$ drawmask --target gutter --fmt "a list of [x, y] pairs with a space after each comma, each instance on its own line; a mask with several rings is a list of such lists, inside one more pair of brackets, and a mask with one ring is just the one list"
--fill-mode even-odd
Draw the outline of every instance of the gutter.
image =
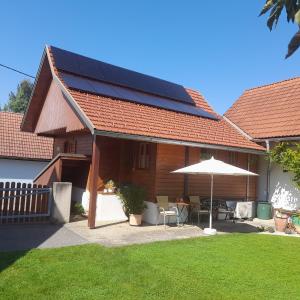
[[41, 162], [50, 162], [51, 160], [52, 159], [38, 158], [29, 158], [25, 157], [9, 156], [1, 156], [0, 154], [0, 159], [7, 160], [19, 160], [24, 161]]
[[251, 139], [255, 142], [261, 143], [265, 142], [265, 144], [267, 140], [269, 142], [273, 142], [290, 141], [300, 141], [300, 136], [289, 136], [287, 137], [280, 137], [264, 138], [257, 138]]
[[264, 150], [260, 150], [250, 149], [235, 147], [226, 146], [211, 144], [206, 144], [202, 143], [192, 142], [177, 140], [163, 138], [146, 136], [132, 134], [118, 133], [110, 131], [106, 131], [94, 129], [94, 134], [100, 136], [104, 136], [114, 138], [120, 138], [124, 139], [141, 141], [158, 143], [178, 145], [194, 147], [203, 148], [232, 151], [236, 152], [256, 154], [258, 155], [262, 155], [266, 152]]

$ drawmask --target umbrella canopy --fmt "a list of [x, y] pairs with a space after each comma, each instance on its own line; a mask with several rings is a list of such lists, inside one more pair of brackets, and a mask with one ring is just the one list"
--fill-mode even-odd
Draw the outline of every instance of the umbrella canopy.
[[206, 174], [211, 176], [211, 196], [210, 211], [210, 215], [209, 228], [204, 228], [204, 232], [208, 234], [216, 234], [216, 230], [212, 228], [212, 211], [213, 189], [213, 183], [214, 175], [220, 175], [243, 176], [258, 176], [258, 174], [242, 169], [219, 160], [217, 160], [212, 157], [211, 159], [200, 162], [196, 164], [179, 169], [172, 172], [172, 173], [195, 174]]
[[202, 162], [173, 171], [173, 173], [197, 174], [218, 175], [222, 175], [243, 176], [256, 176], [258, 175], [254, 173], [235, 166], [228, 164], [220, 160], [217, 160], [212, 157], [211, 159], [202, 161]]

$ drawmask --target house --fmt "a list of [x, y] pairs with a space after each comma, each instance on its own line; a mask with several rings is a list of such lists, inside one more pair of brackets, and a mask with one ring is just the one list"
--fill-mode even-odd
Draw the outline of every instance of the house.
[[[174, 202], [179, 195], [197, 195], [210, 196], [209, 177], [185, 176], [181, 174], [170, 174], [174, 170], [208, 157], [213, 156], [256, 172], [258, 156], [264, 153], [265, 147], [250, 140], [223, 118], [216, 114], [200, 93], [177, 84], [115, 66], [50, 46], [44, 50], [29, 106], [22, 123], [22, 130], [43, 136], [54, 138], [54, 148], [53, 159], [35, 179], [35, 183], [48, 184], [54, 181], [71, 181], [78, 192], [88, 190], [89, 211], [88, 222], [89, 228], [94, 228], [95, 224], [98, 197], [102, 197], [105, 182], [111, 179], [118, 183], [133, 183], [144, 187], [147, 192], [147, 209], [145, 213], [145, 221], [155, 224], [157, 211], [155, 195], [169, 195], [169, 201]], [[256, 200], [256, 178], [226, 177], [219, 176], [216, 180], [215, 196], [221, 197]]]
[[[241, 96], [225, 114], [225, 118], [243, 134], [248, 138], [257, 143], [266, 147], [266, 149], [271, 149], [278, 143], [284, 141], [296, 142], [300, 140], [300, 77], [290, 79], [246, 90]], [[258, 188], [258, 199], [271, 201], [275, 207], [279, 207], [287, 209], [293, 209], [300, 208], [300, 192], [296, 187], [292, 180], [293, 175], [283, 171], [279, 166], [273, 163], [270, 165], [263, 155], [259, 157], [259, 170], [260, 176]]]
[[20, 126], [22, 121], [23, 115], [18, 113], [0, 111], [0, 182], [7, 181], [32, 182], [35, 177], [48, 163], [52, 159], [53, 141], [51, 138], [39, 137], [32, 133], [21, 132]]

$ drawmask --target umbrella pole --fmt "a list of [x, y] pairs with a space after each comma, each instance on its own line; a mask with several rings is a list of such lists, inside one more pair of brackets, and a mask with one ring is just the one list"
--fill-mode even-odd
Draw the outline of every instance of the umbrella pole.
[[216, 229], [212, 228], [212, 224], [213, 210], [213, 182], [214, 178], [212, 173], [211, 176], [211, 190], [210, 213], [209, 228], [204, 228], [204, 233], [209, 235], [213, 235], [217, 234], [217, 233]]
[[211, 175], [211, 194], [210, 209], [210, 221], [209, 228], [212, 229], [212, 214], [213, 204], [212, 206], [213, 202], [213, 175]]

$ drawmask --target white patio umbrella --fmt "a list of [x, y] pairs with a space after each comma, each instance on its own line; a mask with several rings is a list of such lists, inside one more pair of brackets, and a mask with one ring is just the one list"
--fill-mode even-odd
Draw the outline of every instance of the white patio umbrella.
[[202, 161], [196, 164], [191, 165], [174, 171], [172, 173], [196, 174], [206, 174], [211, 176], [211, 192], [210, 211], [210, 215], [209, 228], [204, 228], [204, 233], [212, 235], [216, 234], [216, 229], [212, 228], [212, 209], [213, 191], [213, 187], [214, 175], [220, 175], [243, 176], [258, 176], [258, 174], [248, 171], [226, 163], [222, 161], [214, 159], [214, 157], [210, 158], [212, 159]]

